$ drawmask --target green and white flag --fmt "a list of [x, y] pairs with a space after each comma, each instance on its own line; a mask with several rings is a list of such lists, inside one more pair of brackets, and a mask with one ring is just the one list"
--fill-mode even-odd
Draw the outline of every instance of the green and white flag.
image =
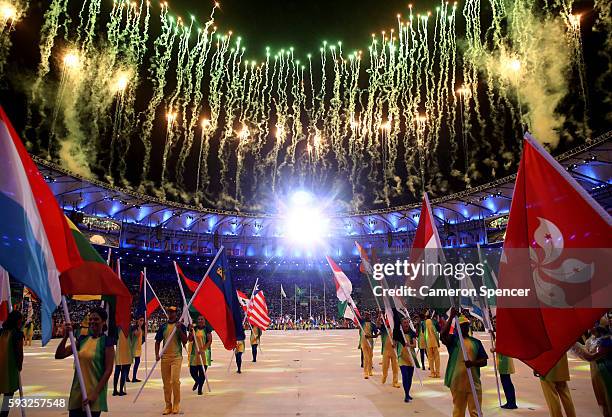
[[341, 318], [346, 318], [351, 320], [355, 320], [355, 316], [352, 310], [348, 305], [348, 301], [338, 301], [338, 317]]

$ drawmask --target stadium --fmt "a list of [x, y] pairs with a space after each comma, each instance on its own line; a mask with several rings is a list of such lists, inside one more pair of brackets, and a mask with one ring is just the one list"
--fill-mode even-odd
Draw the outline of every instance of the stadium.
[[612, 137], [608, 63], [612, 60], [609, 2], [541, 2], [534, 0], [404, 3], [298, 2], [156, 2], [140, 1], [0, 0], [0, 162], [0, 308], [1, 416], [195, 415], [234, 416], [403, 416], [609, 416], [612, 411], [612, 289], [611, 285]]

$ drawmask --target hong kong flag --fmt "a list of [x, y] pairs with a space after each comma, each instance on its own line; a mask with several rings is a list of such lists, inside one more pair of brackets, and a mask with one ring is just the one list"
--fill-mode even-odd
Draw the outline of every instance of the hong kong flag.
[[591, 327], [611, 306], [612, 218], [528, 133], [523, 141], [524, 148], [516, 180], [500, 267], [499, 286], [501, 290], [521, 289], [528, 290], [528, 296], [505, 296], [497, 298], [497, 349], [499, 353], [522, 360], [541, 375], [545, 375], [585, 330]]

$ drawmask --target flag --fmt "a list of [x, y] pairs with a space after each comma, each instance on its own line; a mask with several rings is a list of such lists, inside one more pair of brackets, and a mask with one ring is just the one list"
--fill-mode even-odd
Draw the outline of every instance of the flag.
[[9, 304], [11, 301], [10, 287], [9, 276], [7, 271], [0, 267], [0, 322], [3, 322], [8, 318]]
[[287, 296], [283, 288], [282, 284], [281, 283], [280, 289], [281, 297], [286, 298], [287, 298]]
[[[147, 318], [151, 316], [157, 309], [161, 307], [161, 304], [154, 292], [143, 271], [141, 271], [140, 275], [139, 296], [139, 300], [136, 311], [137, 318], [144, 317], [145, 309], [146, 307], [146, 312]], [[145, 292], [144, 290], [146, 284], [146, 300], [145, 297]]]
[[237, 289], [237, 294], [239, 303], [245, 313], [247, 311], [249, 304], [249, 297], [244, 293], [238, 290]]
[[71, 234], [63, 214], [46, 182], [29, 156], [3, 109], [0, 106], [0, 154], [2, 158], [2, 168], [0, 172], [0, 211], [2, 218], [0, 225], [0, 233], [3, 237], [3, 246], [0, 252], [0, 265], [17, 281], [31, 289], [39, 297], [41, 308], [41, 332], [43, 346], [50, 340], [52, 329], [52, 315], [61, 300], [60, 273], [81, 263]]
[[209, 276], [205, 277], [202, 286], [193, 301], [193, 305], [206, 319], [216, 331], [227, 350], [231, 350], [235, 348], [237, 340], [244, 340], [245, 337], [242, 322], [239, 302], [234, 284], [231, 278], [225, 252], [222, 252], [212, 267]]
[[123, 333], [128, 334], [131, 320], [131, 312], [132, 298], [128, 289], [117, 274], [108, 266], [106, 262], [92, 246], [87, 239], [69, 219], [64, 218], [70, 228], [80, 256], [82, 260], [81, 265], [69, 269], [60, 275], [62, 294], [73, 296], [88, 296], [99, 295], [112, 307], [109, 316], [109, 329], [114, 332], [114, 325], [122, 329]]
[[345, 301], [350, 298], [352, 291], [352, 283], [345, 274], [335, 262], [328, 256], [326, 256], [327, 261], [331, 268], [333, 273], [334, 281], [336, 285], [336, 292], [337, 296], [340, 301]]
[[185, 275], [179, 265], [175, 262], [174, 263], [177, 272], [184, 282], [187, 287], [191, 292], [195, 292], [199, 284], [199, 281], [196, 281], [189, 278]]
[[[357, 318], [355, 314], [352, 309], [348, 307], [348, 302], [346, 301], [338, 301], [338, 317], [342, 318], [346, 318], [356, 322]], [[357, 309], [356, 308], [355, 311], [358, 315], [359, 313]]]
[[[479, 305], [479, 303], [474, 301], [472, 298], [473, 297], [461, 295], [459, 301], [460, 307], [469, 311], [471, 315], [477, 318], [484, 323], [484, 314], [482, 309]], [[464, 291], [465, 294], [468, 294], [468, 291], [476, 291], [469, 275], [460, 281], [460, 289]]]
[[[364, 248], [357, 242], [355, 244], [361, 257], [360, 271], [365, 274], [370, 284], [374, 297], [374, 287], [379, 285], [373, 277], [373, 267]], [[396, 323], [390, 301], [388, 295], [383, 295], [383, 300], [386, 322], [391, 330], [394, 328]], [[400, 299], [396, 296], [392, 297], [396, 310], [401, 311], [406, 315], [408, 314]], [[389, 287], [387, 282], [383, 275], [383, 277], [380, 281], [380, 286], [384, 289], [388, 289]], [[374, 262], [377, 263], [376, 255], [373, 248], [372, 250], [372, 257]]]
[[541, 375], [545, 375], [567, 351], [584, 331], [592, 326], [609, 308], [610, 280], [610, 249], [612, 245], [612, 219], [548, 153], [527, 134], [523, 142], [523, 152], [516, 180], [500, 267], [499, 288], [530, 288], [530, 297], [497, 297], [497, 352], [520, 359]]
[[305, 289], [301, 289], [300, 287], [296, 286], [295, 287], [295, 295], [296, 297], [300, 297], [304, 295], [305, 291]]
[[338, 306], [339, 317], [349, 318], [354, 321], [361, 317], [355, 317], [355, 313], [359, 315], [357, 308], [351, 296], [352, 290], [352, 283], [336, 263], [329, 256], [325, 256], [332, 270], [334, 282], [336, 287], [336, 294], [339, 301]]
[[[426, 265], [435, 264], [439, 262], [442, 247], [436, 226], [434, 220], [433, 214], [427, 193], [425, 193], [423, 199], [420, 216], [411, 251], [409, 261], [414, 264], [422, 262]], [[418, 286], [424, 286], [433, 287], [437, 277], [434, 275], [422, 275], [414, 279], [420, 281]], [[417, 298], [423, 298], [423, 297], [417, 294]]]
[[266, 330], [270, 323], [270, 318], [268, 314], [268, 310], [264, 293], [260, 290], [256, 290], [256, 291], [249, 303], [247, 317], [248, 320], [251, 325], [256, 326], [263, 330]]

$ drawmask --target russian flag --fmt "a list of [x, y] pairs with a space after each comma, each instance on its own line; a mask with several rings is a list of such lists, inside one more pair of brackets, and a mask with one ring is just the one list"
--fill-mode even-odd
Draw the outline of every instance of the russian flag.
[[3, 109], [0, 106], [0, 154], [2, 168], [0, 172], [0, 210], [2, 217], [0, 224], [1, 247], [0, 252], [0, 265], [15, 279], [33, 291], [41, 302], [41, 324], [43, 346], [50, 340], [52, 328], [52, 314], [61, 301], [60, 274], [81, 262], [73, 239], [63, 214], [47, 184], [26, 151]]

